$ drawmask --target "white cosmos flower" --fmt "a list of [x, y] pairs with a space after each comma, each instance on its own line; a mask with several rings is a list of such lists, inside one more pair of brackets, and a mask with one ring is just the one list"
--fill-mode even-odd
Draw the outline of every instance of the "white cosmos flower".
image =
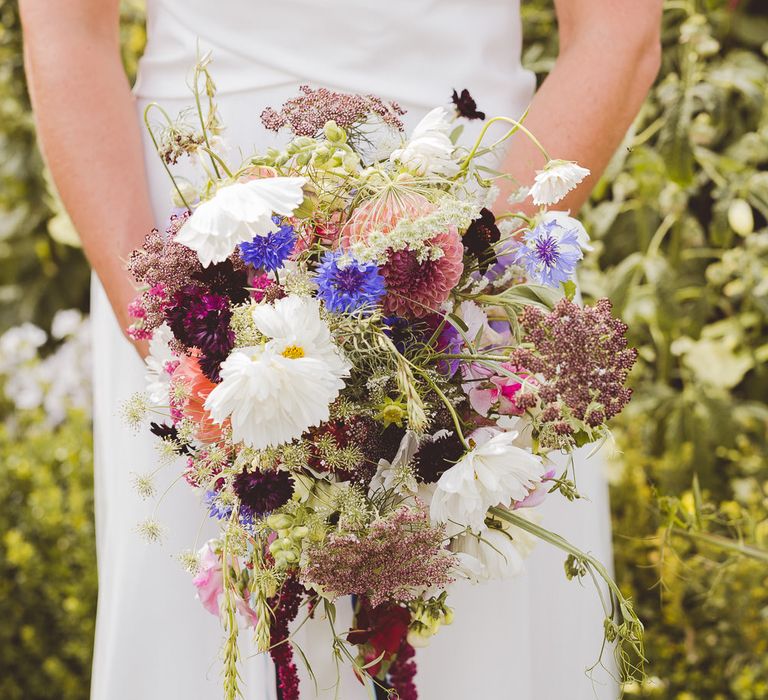
[[429, 112], [419, 123], [413, 131], [410, 139], [403, 147], [392, 152], [390, 158], [392, 162], [399, 162], [417, 175], [442, 175], [449, 176], [455, 174], [458, 170], [458, 165], [454, 156], [455, 145], [450, 141], [451, 124], [448, 110], [443, 107], [438, 107]]
[[173, 336], [169, 327], [165, 323], [154, 330], [152, 337], [149, 343], [149, 353], [145, 360], [145, 375], [146, 391], [151, 403], [158, 405], [167, 405], [170, 399], [170, 392], [171, 374], [168, 370], [170, 365], [175, 359], [169, 344]]
[[452, 522], [468, 526], [477, 533], [485, 530], [485, 518], [488, 508], [494, 506], [509, 506], [513, 503], [524, 499], [540, 482], [545, 470], [540, 457], [514, 444], [519, 435], [515, 432], [500, 432], [486, 428], [474, 432], [471, 437], [477, 445], [452, 467], [445, 471], [438, 481], [431, 503], [430, 512], [432, 521], [438, 523]]
[[235, 349], [222, 364], [220, 372], [222, 380], [206, 399], [205, 407], [215, 422], [221, 423], [230, 418], [233, 441], [258, 449], [283, 444], [301, 436], [302, 432], [329, 419], [329, 407], [344, 386], [343, 378], [349, 375], [350, 365], [333, 342], [329, 329], [319, 316], [319, 302], [313, 298], [290, 296], [275, 302], [274, 307], [267, 304], [254, 308], [253, 315], [257, 329], [270, 339], [265, 345]]
[[220, 188], [212, 198], [199, 205], [175, 237], [176, 241], [195, 251], [203, 267], [226, 260], [239, 243], [248, 242], [257, 236], [264, 236], [276, 230], [277, 226], [272, 219], [273, 213], [283, 216], [290, 216], [303, 200], [304, 196], [302, 188], [306, 181], [303, 177], [276, 177], [239, 182]]
[[465, 532], [452, 540], [450, 548], [456, 555], [461, 564], [460, 573], [473, 582], [507, 579], [518, 575], [523, 572], [525, 559], [535, 544], [535, 538], [519, 528], [508, 524], [504, 529], [488, 528], [480, 535], [469, 532]]
[[572, 190], [590, 174], [589, 170], [580, 166], [576, 162], [560, 160], [550, 160], [543, 170], [537, 171], [534, 182], [530, 189], [530, 194], [535, 205], [551, 205], [560, 201]]

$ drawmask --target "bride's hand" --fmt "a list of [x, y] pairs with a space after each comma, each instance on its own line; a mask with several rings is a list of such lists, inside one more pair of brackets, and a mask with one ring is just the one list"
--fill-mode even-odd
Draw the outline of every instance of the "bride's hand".
[[[138, 115], [120, 57], [119, 28], [119, 0], [68, 0], [64, 3], [45, 0], [19, 0], [24, 33], [25, 62], [40, 144], [62, 200], [81, 238], [86, 255], [99, 276], [123, 331], [130, 322], [126, 308], [135, 293], [122, 262], [155, 224], [148, 193]], [[135, 343], [138, 353], [146, 355], [146, 342]]]

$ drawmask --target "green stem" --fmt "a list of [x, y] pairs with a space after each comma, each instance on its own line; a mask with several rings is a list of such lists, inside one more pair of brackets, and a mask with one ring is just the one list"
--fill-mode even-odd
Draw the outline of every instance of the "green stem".
[[[207, 153], [211, 156], [212, 150], [209, 139], [201, 102], [199, 84], [199, 79], [202, 72], [199, 62], [195, 68], [193, 92], [194, 94], [197, 112], [199, 119], [203, 136], [206, 146]], [[211, 161], [218, 180], [221, 178], [215, 158], [211, 157]]]
[[[223, 159], [217, 154], [212, 150], [206, 146], [202, 148], [209, 156], [212, 161], [217, 161], [230, 179], [235, 179], [231, 171], [228, 167]], [[217, 173], [218, 176], [218, 170]]]
[[547, 151], [534, 135], [519, 121], [509, 117], [499, 116], [491, 119], [485, 124], [477, 138], [475, 143], [469, 153], [465, 158], [461, 167], [461, 172], [465, 172], [476, 155], [489, 128], [496, 122], [505, 122], [513, 125], [515, 127], [509, 130], [505, 136], [494, 144], [495, 147], [504, 140], [514, 134], [518, 130], [523, 132], [539, 150], [543, 155], [548, 163], [551, 159]]
[[452, 418], [459, 439], [462, 444], [467, 450], [471, 449], [465, 438], [459, 417], [455, 409], [450, 401], [429, 375], [417, 366], [408, 361], [407, 358], [403, 358], [424, 380], [438, 396], [447, 408]]
[[[511, 511], [497, 507], [490, 507], [489, 514], [513, 525], [558, 548], [572, 556], [583, 565], [592, 576], [597, 575], [607, 585], [610, 595], [611, 611], [606, 609], [605, 602], [600, 594], [601, 601], [606, 612], [606, 624], [611, 623], [618, 642], [616, 652], [620, 671], [625, 680], [632, 678], [636, 669], [642, 673], [642, 665], [645, 661], [643, 638], [643, 626], [633, 609], [631, 601], [627, 599], [602, 563], [593, 556], [579, 549], [561, 536]], [[632, 663], [622, 648], [627, 643], [639, 661], [639, 668]], [[620, 618], [618, 624], [612, 620], [614, 612], [618, 612]]]
[[718, 535], [700, 532], [691, 531], [672, 526], [671, 532], [676, 535], [707, 544], [719, 549], [752, 558], [762, 562], [768, 563], [768, 552], [767, 550], [734, 541], [726, 537]]
[[160, 151], [159, 146], [148, 120], [149, 111], [154, 108], [161, 112], [171, 127], [173, 122], [167, 113], [159, 104], [152, 102], [145, 108], [143, 116], [143, 121], [165, 170], [169, 177], [181, 201], [187, 209], [191, 211], [191, 207], [184, 196], [179, 187], [174, 176], [165, 160], [160, 155]]

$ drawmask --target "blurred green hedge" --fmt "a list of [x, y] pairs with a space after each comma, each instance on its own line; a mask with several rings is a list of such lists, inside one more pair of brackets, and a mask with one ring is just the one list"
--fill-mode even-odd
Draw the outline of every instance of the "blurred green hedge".
[[74, 412], [56, 429], [46, 427], [42, 410], [19, 414], [17, 419], [0, 426], [0, 500], [3, 504], [0, 514], [0, 680], [0, 697], [4, 700], [77, 700], [87, 698], [95, 611], [96, 585], [92, 491], [90, 421], [83, 413]]
[[[768, 373], [768, 62], [768, 7], [763, 1], [668, 1], [665, 14], [663, 66], [654, 90], [582, 215], [588, 230], [597, 240], [596, 251], [580, 278], [586, 295], [609, 296], [627, 323], [641, 359], [633, 377], [636, 396], [616, 426], [616, 436], [624, 454], [617, 466], [611, 493], [617, 570], [622, 587], [636, 599], [638, 613], [647, 626], [648, 683], [626, 687], [628, 696], [682, 700], [760, 700], [768, 698]], [[552, 14], [541, 2], [527, 8], [529, 35], [538, 37], [527, 53], [537, 70], [547, 70], [552, 53]]]
[[[764, 700], [768, 698], [768, 397], [766, 316], [768, 307], [768, 8], [763, 0], [668, 0], [665, 16], [663, 68], [650, 98], [583, 215], [597, 246], [581, 279], [587, 295], [609, 295], [628, 322], [641, 359], [634, 377], [636, 397], [615, 431], [624, 455], [615, 468], [612, 491], [618, 578], [646, 623], [649, 681], [626, 688], [627, 696], [676, 700]], [[76, 413], [58, 428], [45, 427], [39, 412], [11, 417], [6, 406], [0, 436], [0, 532], [0, 698], [87, 698], [95, 591], [88, 421]], [[87, 304], [87, 269], [44, 179], [23, 82], [16, 0], [0, 0], [0, 330], [29, 318], [46, 327], [56, 309]], [[552, 66], [556, 33], [551, 4], [543, 0], [523, 2], [527, 64], [543, 75]], [[139, 2], [126, 3], [123, 30], [126, 66], [131, 72], [144, 39]]]

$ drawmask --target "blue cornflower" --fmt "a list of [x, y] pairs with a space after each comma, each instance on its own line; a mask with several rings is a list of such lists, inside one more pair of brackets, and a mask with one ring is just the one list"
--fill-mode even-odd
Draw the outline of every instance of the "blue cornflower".
[[203, 498], [204, 505], [208, 507], [210, 517], [215, 518], [220, 520], [228, 518], [231, 516], [233, 508], [231, 504], [222, 503], [218, 496], [218, 492], [214, 490], [211, 490], [206, 492]]
[[549, 221], [538, 225], [532, 230], [526, 232], [523, 239], [524, 243], [518, 251], [516, 262], [525, 268], [528, 277], [531, 281], [553, 287], [559, 287], [561, 283], [568, 281], [575, 274], [576, 264], [584, 256], [578, 241], [578, 229], [566, 229], [555, 221]]
[[330, 311], [339, 313], [343, 312], [350, 313], [357, 310], [377, 305], [385, 294], [384, 278], [379, 272], [378, 266], [372, 262], [358, 262], [350, 255], [342, 251], [329, 251], [323, 257], [317, 271], [318, 296]]
[[[203, 497], [204, 506], [208, 507], [209, 516], [221, 520], [228, 519], [232, 516], [233, 505], [222, 502], [217, 491], [213, 490], [208, 490]], [[239, 511], [239, 523], [248, 530], [252, 531], [254, 520], [254, 515], [253, 510], [247, 503], [241, 503]]]
[[288, 257], [293, 251], [297, 239], [297, 235], [294, 229], [290, 224], [284, 223], [277, 217], [273, 217], [273, 221], [280, 226], [278, 230], [263, 236], [257, 236], [249, 243], [240, 244], [241, 257], [246, 263], [257, 269], [273, 272], [280, 268]]

